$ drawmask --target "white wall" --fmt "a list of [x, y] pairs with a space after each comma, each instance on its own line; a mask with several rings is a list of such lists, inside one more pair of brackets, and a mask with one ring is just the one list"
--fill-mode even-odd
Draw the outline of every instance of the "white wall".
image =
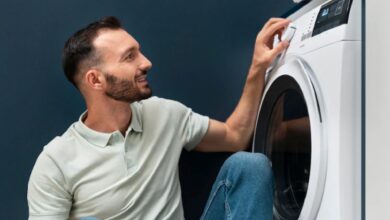
[[366, 220], [390, 219], [390, 116], [390, 0], [366, 0]]

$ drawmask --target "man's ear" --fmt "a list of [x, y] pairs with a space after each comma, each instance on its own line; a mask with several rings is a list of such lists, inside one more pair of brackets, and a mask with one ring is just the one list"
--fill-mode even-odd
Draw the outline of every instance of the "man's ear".
[[86, 72], [84, 78], [85, 80], [85, 84], [89, 87], [93, 89], [100, 90], [104, 89], [105, 83], [106, 83], [104, 75], [99, 71], [95, 69], [91, 69]]

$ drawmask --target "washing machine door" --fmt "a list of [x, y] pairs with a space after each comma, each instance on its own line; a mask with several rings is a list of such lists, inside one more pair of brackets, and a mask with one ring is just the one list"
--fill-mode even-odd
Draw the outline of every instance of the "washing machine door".
[[315, 219], [320, 205], [323, 192], [326, 174], [326, 153], [324, 113], [321, 107], [321, 95], [316, 83], [314, 74], [304, 60], [296, 57], [289, 60], [272, 72], [268, 74], [266, 86], [259, 110], [253, 142], [253, 151], [266, 154], [271, 161], [275, 180], [274, 203], [274, 219], [302, 219], [307, 220]]

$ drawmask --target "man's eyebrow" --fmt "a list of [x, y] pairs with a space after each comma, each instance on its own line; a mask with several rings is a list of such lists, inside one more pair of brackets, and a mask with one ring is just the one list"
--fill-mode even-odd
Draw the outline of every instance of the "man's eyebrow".
[[137, 47], [135, 46], [131, 46], [133, 47], [128, 47], [130, 48], [126, 49], [124, 53], [123, 52], [120, 58], [120, 61], [124, 60], [128, 54], [134, 51]]

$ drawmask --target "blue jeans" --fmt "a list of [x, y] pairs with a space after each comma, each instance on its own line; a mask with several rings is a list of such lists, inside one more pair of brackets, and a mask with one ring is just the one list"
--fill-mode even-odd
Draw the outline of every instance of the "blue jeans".
[[217, 220], [221, 219], [244, 220], [254, 219], [259, 220], [272, 220], [273, 212], [273, 203], [274, 181], [273, 175], [269, 160], [265, 155], [258, 153], [238, 152], [228, 158], [223, 165], [212, 188], [211, 193], [202, 216], [200, 220]]

